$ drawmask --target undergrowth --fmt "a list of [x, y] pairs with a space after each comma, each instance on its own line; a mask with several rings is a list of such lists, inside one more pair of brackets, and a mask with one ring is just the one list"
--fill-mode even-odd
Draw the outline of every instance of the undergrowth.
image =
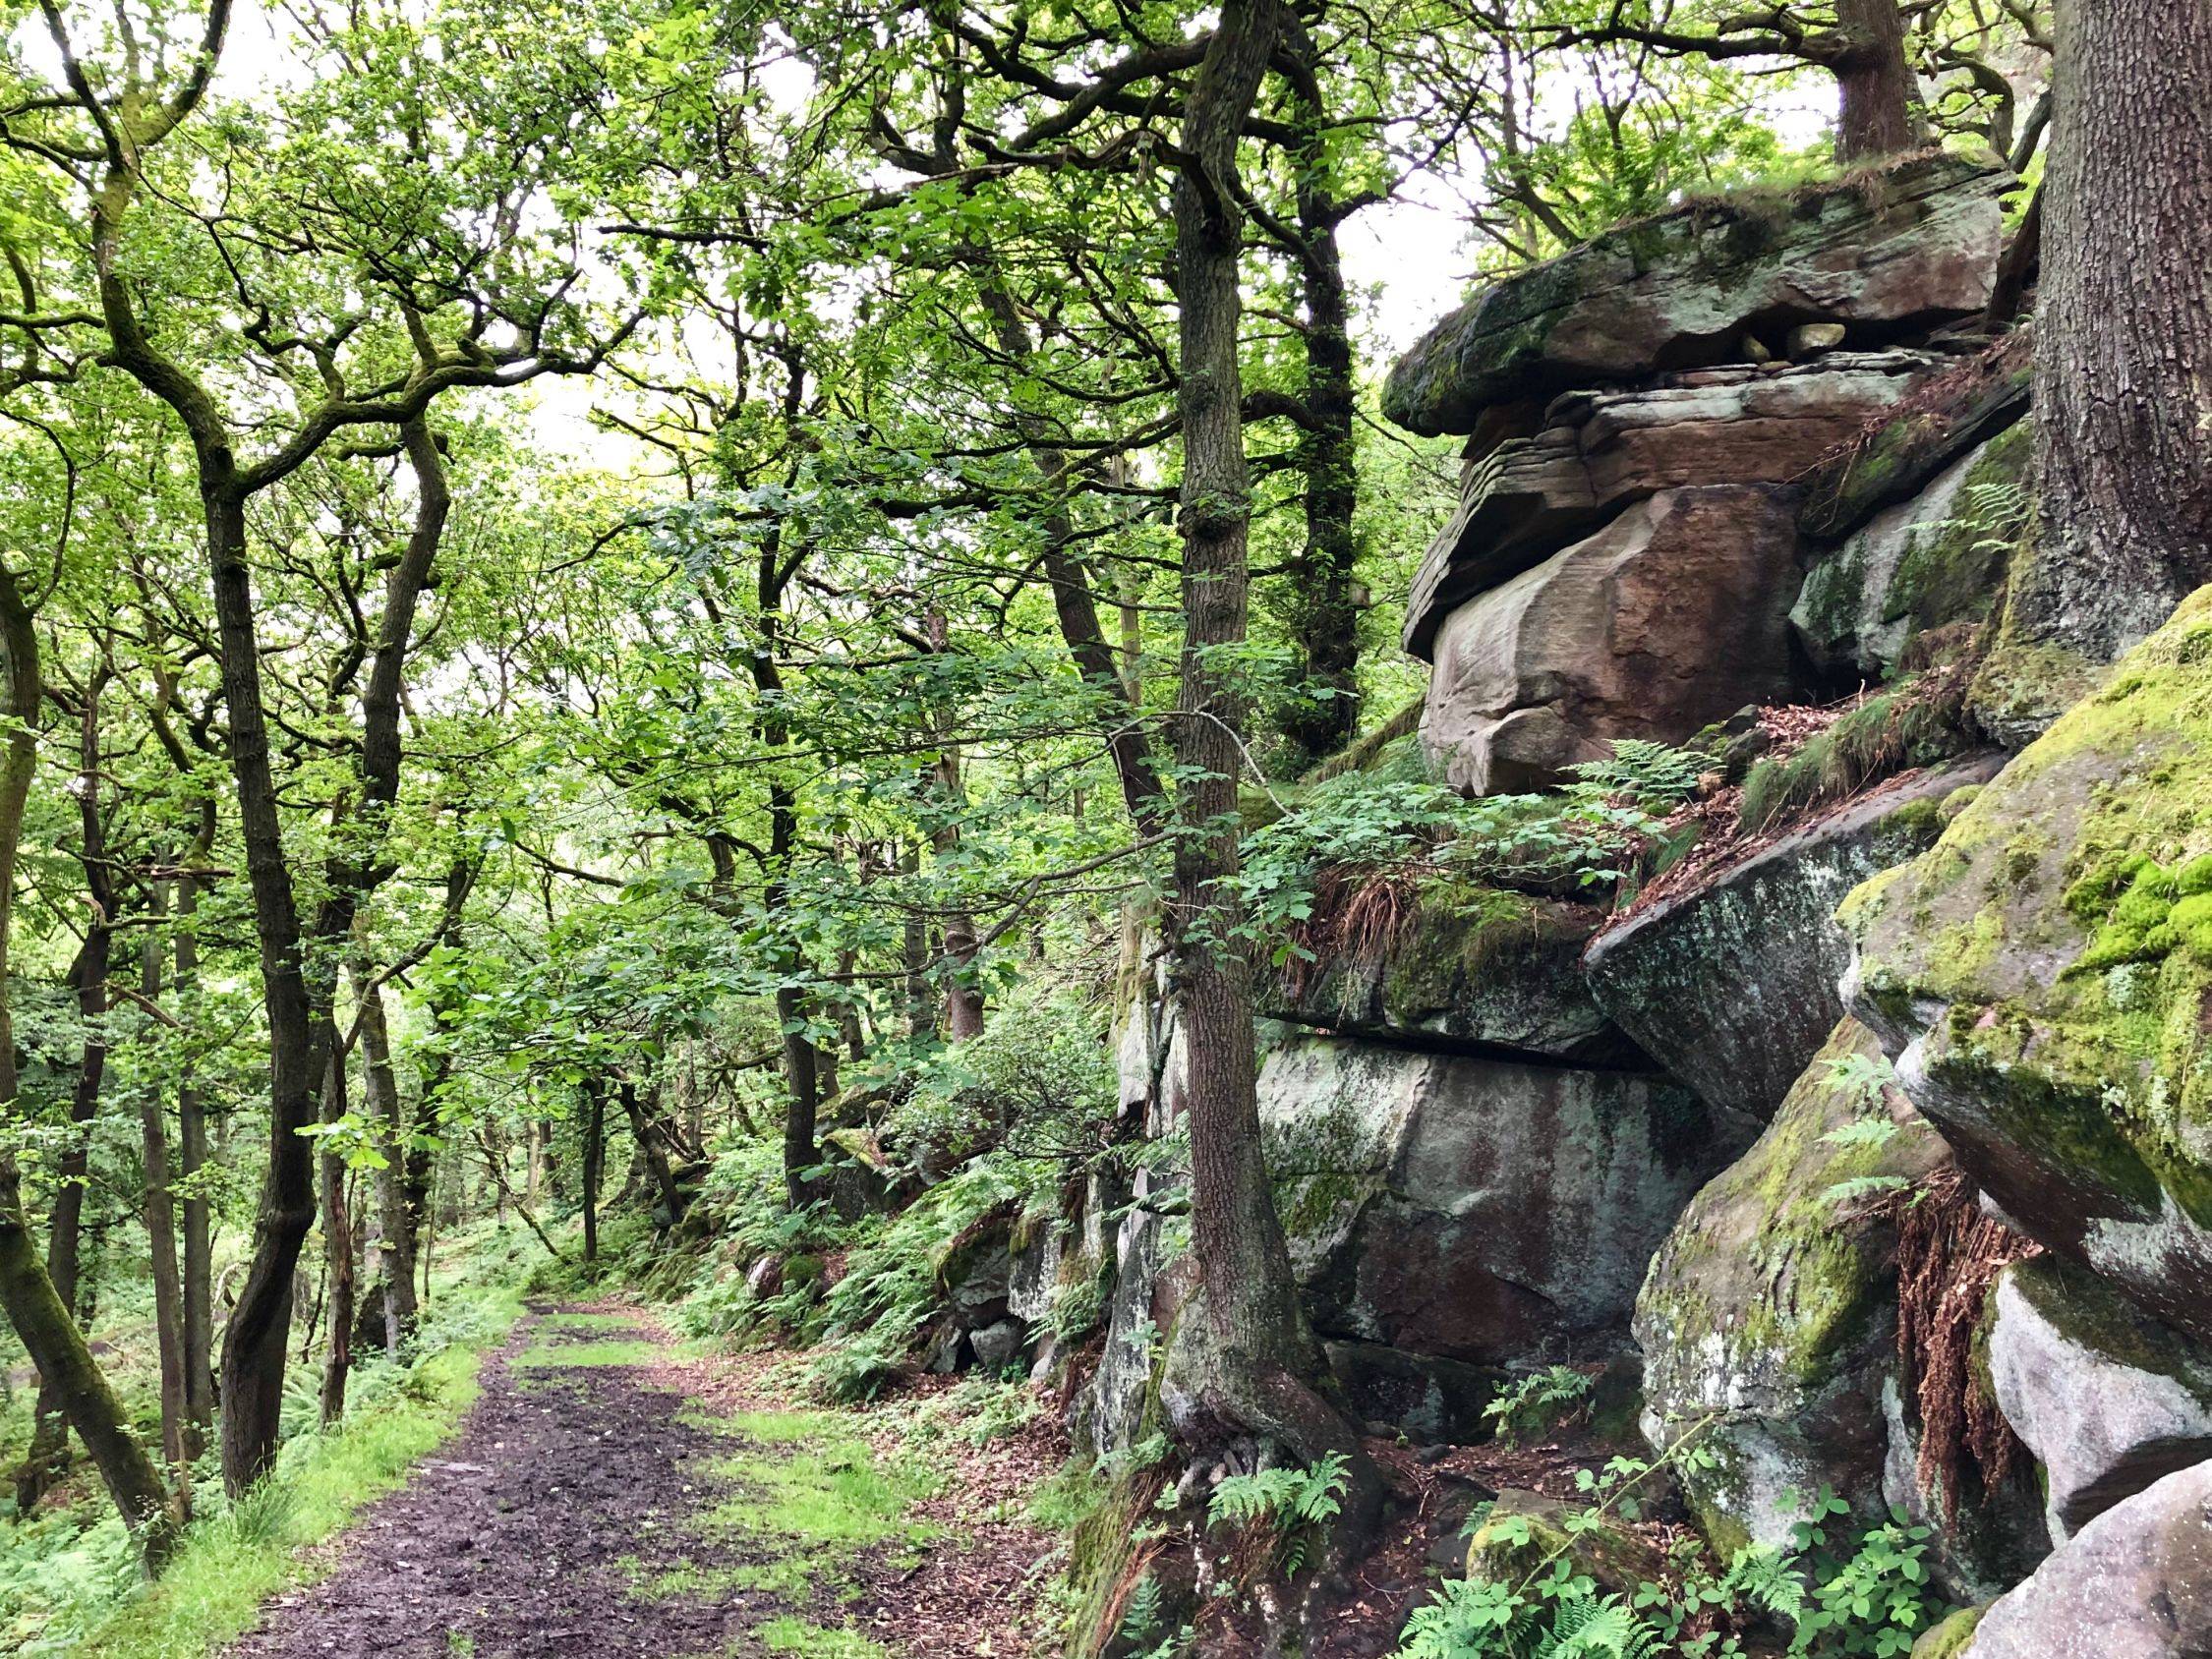
[[[1608, 1590], [1577, 1566], [1575, 1540], [1636, 1516], [1652, 1481], [1670, 1470], [1711, 1470], [1717, 1460], [1703, 1441], [1701, 1422], [1654, 1460], [1617, 1456], [1601, 1469], [1578, 1472], [1587, 1506], [1564, 1521], [1565, 1539], [1511, 1582], [1474, 1576], [1446, 1581], [1406, 1626], [1396, 1659], [1714, 1659], [1747, 1653], [1743, 1630], [1759, 1625], [1787, 1630], [1785, 1652], [1795, 1659], [1904, 1659], [1918, 1636], [1949, 1611], [1931, 1589], [1926, 1560], [1932, 1533], [1899, 1511], [1853, 1540], [1831, 1537], [1831, 1528], [1849, 1516], [1849, 1507], [1827, 1488], [1811, 1498], [1786, 1549], [1746, 1546], [1719, 1570], [1698, 1552], [1678, 1559], [1669, 1580]], [[1492, 1523], [1521, 1529], [1509, 1542], [1527, 1544], [1532, 1536], [1525, 1516]]]

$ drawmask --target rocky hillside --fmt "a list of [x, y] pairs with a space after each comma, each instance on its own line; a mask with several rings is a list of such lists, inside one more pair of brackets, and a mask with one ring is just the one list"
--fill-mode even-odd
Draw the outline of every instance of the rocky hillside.
[[[2028, 337], [1981, 331], [2000, 254], [1999, 173], [1932, 154], [1798, 195], [1691, 203], [1488, 289], [1430, 332], [1391, 373], [1384, 410], [1414, 431], [1466, 436], [1461, 496], [1407, 596], [1404, 644], [1434, 666], [1415, 736], [1370, 747], [1348, 781], [1425, 773], [1516, 819], [1633, 743], [1688, 754], [1699, 775], [1611, 884], [1564, 881], [1540, 858], [1344, 894], [1271, 979], [1261, 1096], [1278, 1194], [1311, 1322], [1358, 1415], [1440, 1467], [1491, 1431], [1499, 1394], [1555, 1365], [1634, 1391], [1621, 1444], [1701, 1441], [1666, 1501], [1717, 1552], [1790, 1541], [1811, 1493], [1862, 1524], [1904, 1512], [1928, 1529], [1930, 1567], [1961, 1613], [1915, 1650], [1998, 1659], [2044, 1652], [2053, 1621], [2109, 1621], [2125, 1653], [2203, 1652], [2212, 1636], [2212, 1562], [2194, 1522], [2212, 1467], [2212, 777], [2205, 776], [2212, 602], [2202, 594], [2115, 669], [2020, 644], [2007, 628], [2008, 570], [2035, 551], [2026, 495]], [[1103, 1344], [1071, 1412], [1100, 1454], [1125, 1453], [1157, 1426], [1156, 1357], [1188, 1292], [1172, 1157], [1150, 1163], [1130, 1192], [1086, 1191], [1009, 1253], [992, 1318], [1042, 1319], [1054, 1283], [1111, 1283]], [[1173, 1147], [1181, 1055], [1156, 986], [1126, 1001], [1122, 1106], [1130, 1129]], [[1470, 1475], [1484, 1501], [1547, 1503]]]

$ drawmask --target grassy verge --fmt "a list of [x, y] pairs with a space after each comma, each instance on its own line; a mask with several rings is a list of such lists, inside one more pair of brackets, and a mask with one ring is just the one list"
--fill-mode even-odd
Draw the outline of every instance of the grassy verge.
[[[338, 1430], [292, 1443], [299, 1450], [283, 1461], [270, 1481], [243, 1502], [195, 1525], [165, 1574], [96, 1627], [77, 1651], [85, 1659], [199, 1659], [251, 1626], [262, 1603], [276, 1591], [314, 1576], [317, 1567], [296, 1553], [336, 1533], [362, 1505], [401, 1484], [413, 1463], [447, 1438], [475, 1399], [483, 1344], [448, 1348], [414, 1367], [385, 1398], [347, 1418]], [[520, 1309], [509, 1297], [503, 1312], [502, 1329]]]
[[287, 1438], [270, 1477], [238, 1504], [224, 1500], [209, 1457], [196, 1485], [197, 1518], [160, 1581], [140, 1581], [130, 1539], [88, 1484], [79, 1505], [24, 1524], [0, 1526], [0, 1653], [101, 1659], [203, 1659], [249, 1628], [268, 1596], [326, 1572], [329, 1562], [305, 1559], [303, 1553], [337, 1532], [364, 1504], [401, 1484], [414, 1463], [449, 1437], [477, 1397], [480, 1360], [502, 1342], [522, 1310], [518, 1284], [529, 1263], [511, 1237], [487, 1227], [448, 1245], [422, 1333], [424, 1357], [404, 1369], [378, 1362], [356, 1371], [345, 1420], [329, 1433], [313, 1429], [315, 1368], [296, 1366], [287, 1391]]

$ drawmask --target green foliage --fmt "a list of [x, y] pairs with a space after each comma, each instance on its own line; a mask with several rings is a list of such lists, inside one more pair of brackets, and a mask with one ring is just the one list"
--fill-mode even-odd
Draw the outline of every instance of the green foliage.
[[1340, 1513], [1348, 1478], [1348, 1459], [1331, 1452], [1310, 1467], [1277, 1466], [1223, 1478], [1215, 1487], [1208, 1502], [1207, 1523], [1265, 1529], [1274, 1540], [1273, 1562], [1286, 1575], [1295, 1577], [1305, 1567], [1314, 1544]]
[[1586, 1410], [1596, 1382], [1589, 1373], [1562, 1365], [1554, 1365], [1527, 1377], [1499, 1394], [1484, 1405], [1483, 1414], [1502, 1442], [1511, 1446], [1524, 1435], [1546, 1431], [1567, 1417]]
[[[1831, 1548], [1831, 1529], [1850, 1508], [1825, 1487], [1809, 1501], [1787, 1551], [1746, 1547], [1718, 1573], [1690, 1555], [1666, 1583], [1643, 1582], [1632, 1593], [1606, 1594], [1569, 1559], [1575, 1540], [1640, 1514], [1641, 1493], [1654, 1476], [1670, 1467], [1711, 1469], [1715, 1461], [1699, 1424], [1683, 1435], [1656, 1461], [1617, 1456], [1601, 1470], [1578, 1470], [1577, 1486], [1590, 1502], [1565, 1521], [1566, 1539], [1512, 1584], [1478, 1578], [1449, 1580], [1408, 1620], [1396, 1659], [1543, 1659], [1562, 1654], [1704, 1659], [1746, 1652], [1739, 1632], [1747, 1624], [1770, 1619], [1787, 1629], [1791, 1659], [1902, 1659], [1917, 1636], [1947, 1612], [1930, 1588], [1926, 1559], [1931, 1533], [1898, 1512], [1862, 1534], [1848, 1551]], [[1521, 1544], [1532, 1536], [1524, 1517], [1515, 1516]]]

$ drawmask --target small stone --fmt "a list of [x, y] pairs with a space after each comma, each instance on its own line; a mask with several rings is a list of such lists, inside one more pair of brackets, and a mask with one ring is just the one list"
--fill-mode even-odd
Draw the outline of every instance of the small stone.
[[1789, 355], [1793, 358], [1815, 355], [1833, 350], [1841, 345], [1848, 331], [1842, 323], [1823, 322], [1802, 324], [1792, 329], [1787, 337]]
[[996, 1374], [1018, 1356], [1026, 1339], [1026, 1330], [1020, 1321], [1009, 1316], [974, 1332], [969, 1339], [977, 1367]]
[[1762, 364], [1772, 361], [1774, 353], [1755, 335], [1746, 334], [1743, 338], [1740, 349], [1744, 361], [1756, 364]]

